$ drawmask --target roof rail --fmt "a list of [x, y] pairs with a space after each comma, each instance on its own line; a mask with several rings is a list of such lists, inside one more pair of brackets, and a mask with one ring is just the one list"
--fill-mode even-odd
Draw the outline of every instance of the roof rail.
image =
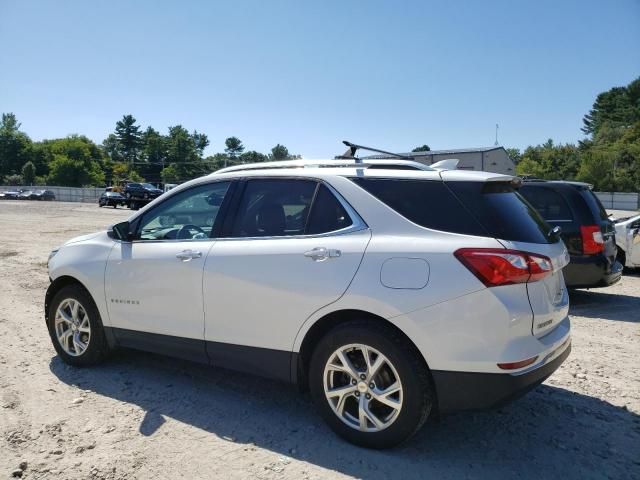
[[353, 158], [342, 158], [344, 159], [322, 160], [291, 160], [245, 164], [228, 167], [213, 172], [212, 175], [232, 172], [274, 169], [309, 168], [376, 168], [387, 167], [390, 169], [409, 169], [431, 171], [438, 170], [438, 169], [415, 161], [394, 159], [380, 160], [369, 160], [365, 161]]

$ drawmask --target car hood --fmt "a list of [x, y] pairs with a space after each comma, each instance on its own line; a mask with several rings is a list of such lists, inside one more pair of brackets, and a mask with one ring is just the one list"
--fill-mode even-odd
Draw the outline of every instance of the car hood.
[[76, 237], [73, 238], [64, 243], [63, 245], [68, 245], [90, 240], [100, 235], [106, 235], [106, 231], [102, 231], [100, 232], [96, 232]]

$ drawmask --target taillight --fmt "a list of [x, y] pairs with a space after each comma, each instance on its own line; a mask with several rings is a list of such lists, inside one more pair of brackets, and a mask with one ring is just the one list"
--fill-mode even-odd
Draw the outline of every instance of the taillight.
[[583, 252], [585, 255], [601, 253], [604, 249], [604, 241], [600, 226], [596, 225], [590, 225], [588, 226], [581, 226], [580, 228], [583, 246]]
[[540, 255], [516, 250], [481, 248], [462, 248], [453, 253], [474, 275], [488, 287], [531, 282], [539, 280], [552, 273], [553, 269], [551, 260], [547, 257]]

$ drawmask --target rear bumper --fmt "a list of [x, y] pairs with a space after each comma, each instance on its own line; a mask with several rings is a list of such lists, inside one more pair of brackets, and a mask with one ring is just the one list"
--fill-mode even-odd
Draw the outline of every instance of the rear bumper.
[[610, 259], [603, 254], [590, 256], [571, 256], [571, 262], [563, 269], [563, 273], [567, 287], [576, 288], [605, 287], [612, 285], [619, 281], [622, 275], [623, 266], [618, 261]]
[[467, 410], [481, 410], [497, 407], [505, 404], [520, 397], [540, 384], [550, 376], [564, 361], [569, 356], [571, 349], [571, 341], [570, 336], [552, 355], [557, 354], [556, 358], [532, 370], [517, 374], [501, 373], [479, 373], [444, 371], [432, 371], [438, 399], [439, 410], [443, 413]]

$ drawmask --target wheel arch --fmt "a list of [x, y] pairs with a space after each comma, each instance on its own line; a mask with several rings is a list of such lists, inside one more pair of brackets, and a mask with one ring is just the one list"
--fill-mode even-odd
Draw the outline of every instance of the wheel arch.
[[434, 382], [431, 373], [427, 360], [413, 341], [405, 333], [405, 332], [392, 322], [378, 315], [364, 310], [354, 309], [345, 309], [331, 312], [316, 320], [305, 333], [300, 346], [295, 364], [293, 365], [292, 374], [299, 388], [305, 392], [308, 388], [308, 383], [307, 374], [311, 357], [315, 347], [323, 336], [327, 334], [330, 330], [341, 324], [354, 320], [359, 320], [366, 319], [392, 329], [402, 337], [423, 363], [428, 375], [433, 390], [436, 395], [434, 406], [438, 405]]
[[49, 309], [51, 302], [56, 294], [63, 288], [69, 285], [77, 285], [84, 289], [87, 293], [91, 296], [90, 292], [83, 283], [76, 278], [69, 275], [62, 275], [51, 282], [46, 292], [45, 297], [44, 310], [45, 322], [48, 324]]

